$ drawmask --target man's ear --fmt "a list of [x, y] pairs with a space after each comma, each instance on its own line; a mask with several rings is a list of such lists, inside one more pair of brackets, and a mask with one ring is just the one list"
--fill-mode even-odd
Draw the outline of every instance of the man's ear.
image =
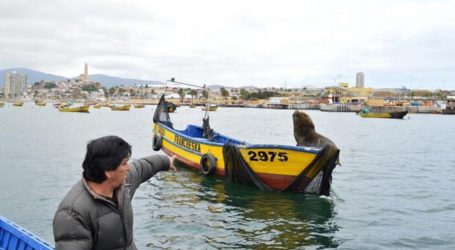
[[110, 171], [106, 171], [108, 170], [104, 171], [104, 173], [107, 179], [109, 179], [111, 176]]

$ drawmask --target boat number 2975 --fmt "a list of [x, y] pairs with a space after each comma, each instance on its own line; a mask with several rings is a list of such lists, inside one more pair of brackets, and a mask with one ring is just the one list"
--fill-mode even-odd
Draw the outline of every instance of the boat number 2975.
[[248, 151], [249, 159], [251, 161], [268, 161], [272, 162], [276, 160], [276, 159], [280, 161], [284, 162], [288, 161], [288, 157], [286, 152], [262, 151]]

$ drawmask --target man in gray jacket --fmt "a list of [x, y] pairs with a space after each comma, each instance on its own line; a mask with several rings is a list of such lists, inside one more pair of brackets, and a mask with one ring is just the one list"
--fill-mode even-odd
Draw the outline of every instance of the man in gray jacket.
[[87, 146], [87, 150], [83, 165], [83, 178], [75, 184], [61, 202], [55, 215], [53, 223], [53, 229], [56, 249], [98, 249], [137, 249], [133, 240], [133, 213], [131, 203], [132, 198], [139, 185], [148, 180], [159, 171], [172, 169], [176, 170], [173, 164], [175, 156], [171, 157], [163, 155], [153, 155], [128, 163], [131, 152], [131, 146], [118, 136], [107, 136], [90, 141]]

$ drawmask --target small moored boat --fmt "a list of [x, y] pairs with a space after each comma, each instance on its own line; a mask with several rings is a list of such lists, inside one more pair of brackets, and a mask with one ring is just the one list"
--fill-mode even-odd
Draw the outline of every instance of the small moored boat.
[[55, 102], [52, 104], [54, 108], [58, 108], [64, 104], [61, 102]]
[[46, 106], [47, 102], [46, 104], [46, 101], [42, 100], [35, 100], [35, 104], [38, 106], [42, 106], [40, 107]]
[[62, 106], [58, 108], [60, 112], [74, 112], [89, 113], [89, 110], [90, 106], [86, 105], [84, 105], [82, 106], [73, 107], [69, 106]]
[[366, 118], [386, 118], [399, 119], [403, 119], [404, 117], [408, 112], [409, 111], [389, 111], [391, 112], [373, 113], [367, 113], [361, 112], [360, 115], [361, 117]]
[[369, 106], [364, 108], [359, 112], [358, 113], [361, 117], [366, 118], [386, 118], [399, 119], [403, 119], [404, 117], [408, 112], [409, 111], [401, 110], [397, 110], [394, 108], [378, 106]]
[[447, 98], [447, 102], [444, 109], [442, 110], [442, 114], [453, 115], [455, 114], [455, 96], [448, 96]]
[[20, 107], [22, 107], [24, 104], [24, 102], [20, 101], [14, 101], [13, 106]]
[[[208, 105], [209, 112], [210, 111], [216, 111], [218, 107], [216, 104], [212, 104]], [[204, 111], [208, 110], [207, 109], [207, 106], [203, 106], [202, 109]]]
[[114, 111], [129, 111], [131, 106], [130, 104], [125, 104], [127, 105], [116, 106], [112, 105], [114, 106], [111, 106], [111, 110]]

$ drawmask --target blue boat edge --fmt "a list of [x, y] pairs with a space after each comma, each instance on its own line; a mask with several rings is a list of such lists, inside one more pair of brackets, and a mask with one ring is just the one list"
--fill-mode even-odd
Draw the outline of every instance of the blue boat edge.
[[0, 249], [3, 250], [15, 249], [19, 250], [24, 249], [49, 250], [55, 249], [54, 247], [34, 234], [23, 228], [11, 221], [0, 215]]

